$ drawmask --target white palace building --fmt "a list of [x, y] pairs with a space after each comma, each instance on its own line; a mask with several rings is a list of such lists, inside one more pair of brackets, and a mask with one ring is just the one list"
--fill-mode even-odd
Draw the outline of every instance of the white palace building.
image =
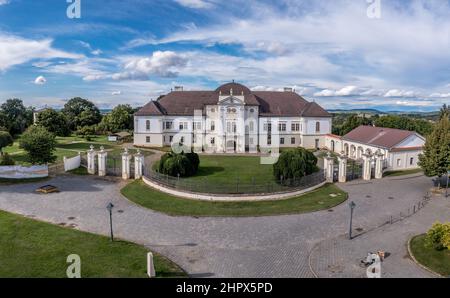
[[220, 153], [238, 153], [275, 152], [278, 148], [301, 147], [309, 149], [325, 149], [344, 154], [350, 158], [361, 158], [362, 154], [373, 154], [382, 152], [387, 163], [386, 167], [392, 169], [404, 169], [417, 167], [418, 156], [421, 152], [425, 141], [423, 137], [413, 132], [368, 127], [358, 128], [344, 137], [332, 136], [332, 115], [315, 102], [309, 102], [299, 95], [291, 88], [286, 88], [282, 91], [252, 91], [244, 85], [233, 82], [221, 86], [213, 91], [184, 91], [182, 87], [176, 87], [175, 90], [155, 101], [151, 101], [134, 114], [134, 145], [145, 147], [163, 147], [181, 144], [193, 148], [195, 152]]
[[169, 146], [174, 142], [180, 142], [187, 145], [191, 144], [195, 149], [219, 153], [234, 153], [257, 152], [258, 149], [291, 147], [320, 148], [325, 146], [325, 137], [331, 133], [331, 115], [316, 103], [307, 101], [291, 89], [285, 88], [285, 92], [259, 91], [252, 91], [248, 88], [238, 83], [229, 83], [219, 87], [214, 91], [184, 91], [179, 87], [157, 101], [151, 101], [135, 114], [135, 145], [142, 146], [158, 147]]

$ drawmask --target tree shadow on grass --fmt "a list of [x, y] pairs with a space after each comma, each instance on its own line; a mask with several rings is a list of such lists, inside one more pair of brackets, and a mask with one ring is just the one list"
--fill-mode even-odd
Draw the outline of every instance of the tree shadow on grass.
[[194, 176], [199, 177], [209, 176], [217, 173], [222, 172], [226, 169], [222, 167], [200, 167], [196, 175]]

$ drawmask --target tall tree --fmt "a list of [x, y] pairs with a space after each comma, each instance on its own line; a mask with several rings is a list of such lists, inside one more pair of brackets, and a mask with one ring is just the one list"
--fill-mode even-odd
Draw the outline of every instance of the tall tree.
[[427, 138], [424, 149], [424, 153], [419, 156], [419, 165], [424, 171], [427, 176], [431, 177], [435, 176], [442, 177], [450, 168], [450, 119], [447, 117], [443, 117], [435, 126], [431, 134]]
[[70, 135], [70, 130], [68, 126], [68, 121], [65, 115], [52, 109], [46, 109], [38, 114], [37, 120], [37, 124], [42, 126], [48, 130], [49, 132], [53, 133], [58, 136], [66, 136]]
[[28, 155], [28, 161], [34, 164], [43, 164], [50, 163], [56, 160], [56, 156], [52, 153], [56, 150], [56, 139], [54, 134], [47, 131], [44, 127], [40, 126], [35, 126], [33, 125], [24, 133], [20, 139], [19, 143], [20, 147], [26, 151]]
[[133, 118], [134, 110], [130, 105], [126, 104], [127, 105], [119, 105], [114, 108], [111, 113], [104, 116], [101, 123], [101, 127], [105, 130], [115, 132], [123, 130], [131, 130], [133, 127]]
[[101, 115], [99, 110], [91, 101], [78, 97], [69, 100], [64, 106], [62, 111], [66, 116], [69, 121], [69, 126], [71, 130], [75, 130], [79, 127], [88, 126], [98, 124], [101, 120]]
[[2, 113], [6, 116], [7, 122], [7, 128], [12, 135], [19, 134], [23, 132], [32, 122], [32, 112], [31, 108], [26, 108], [23, 104], [22, 100], [18, 99], [9, 99], [4, 103], [0, 106]]
[[445, 103], [442, 108], [441, 107], [440, 112], [439, 119], [442, 119], [444, 117], [450, 117], [450, 106], [447, 106]]
[[0, 131], [0, 156], [3, 156], [3, 151], [1, 150], [5, 147], [13, 145], [13, 139], [9, 132], [4, 131]]

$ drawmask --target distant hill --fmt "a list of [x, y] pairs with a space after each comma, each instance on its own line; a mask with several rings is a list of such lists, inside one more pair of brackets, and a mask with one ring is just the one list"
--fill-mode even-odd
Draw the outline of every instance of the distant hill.
[[376, 114], [386, 114], [388, 113], [384, 112], [374, 109], [347, 109], [349, 110], [341, 109], [331, 109], [327, 111], [331, 113], [357, 113]]

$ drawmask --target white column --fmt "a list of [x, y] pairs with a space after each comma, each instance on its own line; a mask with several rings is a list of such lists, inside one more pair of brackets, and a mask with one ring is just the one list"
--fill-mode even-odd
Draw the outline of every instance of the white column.
[[98, 153], [98, 175], [104, 177], [102, 176], [106, 176], [106, 164], [107, 152], [105, 151], [103, 145], [102, 147], [101, 145], [100, 150]]
[[125, 148], [124, 152], [121, 154], [122, 158], [122, 177], [124, 180], [128, 180], [130, 177], [130, 162], [132, 157], [127, 148]]
[[157, 276], [156, 275], [154, 265], [153, 255], [150, 251], [147, 255], [147, 274], [149, 278], [153, 278]]
[[363, 154], [362, 159], [363, 157], [363, 180], [369, 181], [370, 179], [371, 181], [371, 155], [367, 154]]
[[144, 156], [141, 153], [139, 149], [138, 148], [137, 153], [135, 156], [135, 179], [141, 179], [143, 175]]
[[94, 175], [95, 175], [96, 171], [95, 166], [95, 155], [94, 146], [92, 145], [91, 144], [90, 149], [87, 153], [88, 173]]
[[325, 177], [328, 183], [333, 183], [334, 181], [333, 175], [334, 169], [334, 158], [330, 155], [332, 154], [328, 153], [328, 156], [324, 158], [325, 167]]
[[383, 167], [384, 155], [379, 151], [378, 151], [375, 156], [376, 157], [375, 174], [375, 179], [382, 179], [383, 177]]
[[347, 179], [347, 165], [348, 159], [344, 152], [342, 152], [342, 154], [338, 156], [339, 166], [339, 175], [338, 173], [340, 183], [345, 183]]

